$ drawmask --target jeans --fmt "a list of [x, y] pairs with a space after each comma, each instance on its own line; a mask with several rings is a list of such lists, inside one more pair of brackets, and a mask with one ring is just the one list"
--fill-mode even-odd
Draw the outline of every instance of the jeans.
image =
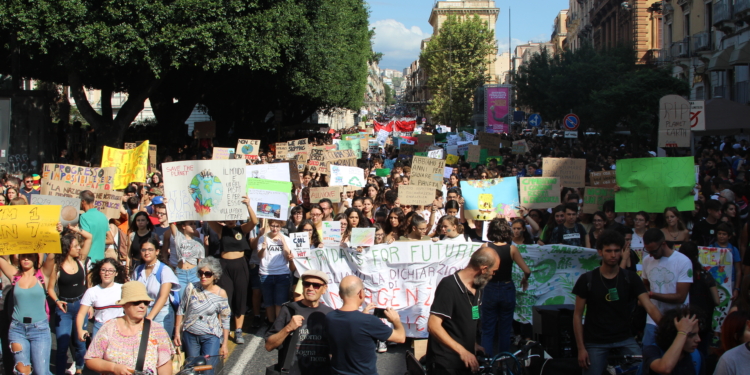
[[93, 325], [92, 338], [96, 336], [97, 332], [100, 330], [103, 325], [103, 323], [96, 321], [95, 321]]
[[206, 356], [210, 356], [207, 360], [207, 364], [212, 365], [213, 369], [212, 370], [203, 372], [204, 375], [213, 375], [218, 363], [218, 356], [221, 345], [221, 338], [210, 334], [196, 335], [184, 330], [182, 333], [183, 348], [184, 346], [186, 360], [191, 357]]
[[644, 348], [650, 345], [655, 344], [655, 338], [657, 326], [652, 324], [647, 323], [645, 326], [644, 331], [644, 335], [642, 340], [642, 344]]
[[182, 294], [186, 287], [190, 283], [198, 282], [200, 281], [197, 275], [197, 269], [195, 266], [194, 268], [186, 270], [178, 268], [175, 268], [175, 273], [180, 285], [180, 297], [184, 298]]
[[263, 307], [280, 306], [289, 300], [290, 274], [283, 274], [281, 275], [261, 275], [260, 277], [262, 285], [263, 303]]
[[86, 351], [86, 347], [85, 342], [79, 340], [78, 330], [75, 326], [75, 320], [80, 308], [80, 300], [75, 302], [67, 304], [67, 314], [55, 306], [55, 331], [57, 344], [56, 353], [56, 375], [64, 375], [67, 368], [67, 354], [69, 347], [73, 347], [73, 358], [75, 362], [76, 369], [82, 369], [84, 364], [84, 358]]
[[[162, 307], [160, 312], [154, 317], [153, 321], [158, 323], [162, 325], [171, 339], [173, 333], [174, 327], [174, 313], [171, 306], [169, 301]], [[152, 310], [151, 305], [148, 309], [148, 315]]]
[[[593, 343], [588, 343], [584, 345], [588, 353], [590, 365], [588, 370], [583, 370], [583, 375], [601, 375], [608, 364], [608, 357], [611, 353], [615, 355], [641, 355], [642, 351], [633, 337], [619, 342], [605, 344]], [[613, 349], [617, 351], [616, 353], [612, 353]]]
[[33, 374], [50, 375], [49, 371], [51, 351], [51, 334], [48, 320], [45, 319], [35, 323], [24, 324], [15, 320], [11, 322], [8, 336], [11, 347], [15, 343], [21, 344], [22, 348], [20, 351], [13, 352], [15, 364], [31, 365]]
[[482, 294], [481, 315], [481, 330], [482, 332], [481, 343], [488, 357], [501, 352], [506, 352], [510, 350], [510, 344], [512, 333], [513, 316], [516, 303], [516, 292], [514, 282], [488, 282]]

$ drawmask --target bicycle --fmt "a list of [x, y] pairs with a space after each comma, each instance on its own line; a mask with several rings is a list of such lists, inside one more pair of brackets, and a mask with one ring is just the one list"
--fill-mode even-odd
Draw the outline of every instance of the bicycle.
[[175, 375], [197, 375], [201, 374], [205, 371], [213, 369], [213, 366], [206, 363], [209, 357], [210, 356], [201, 356], [197, 357], [192, 357], [186, 358], [184, 363], [180, 371]]
[[529, 354], [530, 349], [541, 346], [540, 342], [531, 341], [513, 353], [507, 352], [499, 353], [493, 357], [477, 356], [477, 359], [480, 364], [478, 374], [497, 375], [519, 375], [528, 373], [527, 369], [530, 365], [530, 358], [541, 358], [540, 354]]

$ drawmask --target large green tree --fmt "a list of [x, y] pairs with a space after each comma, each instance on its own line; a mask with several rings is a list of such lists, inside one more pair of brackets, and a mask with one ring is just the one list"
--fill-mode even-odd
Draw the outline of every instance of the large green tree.
[[689, 95], [689, 86], [685, 81], [672, 77], [668, 69], [636, 64], [635, 53], [630, 46], [622, 46], [598, 51], [588, 44], [575, 51], [566, 50], [562, 53], [552, 56], [545, 50], [533, 56], [528, 63], [520, 66], [514, 80], [518, 105], [541, 115], [545, 120], [560, 120], [572, 110], [581, 118], [581, 129], [594, 128], [607, 134], [617, 130], [630, 130], [633, 135], [650, 133], [658, 122], [658, 104], [661, 97], [668, 94]]
[[474, 93], [477, 88], [489, 80], [487, 70], [489, 63], [493, 62], [497, 50], [493, 30], [477, 16], [461, 19], [450, 15], [435, 35], [429, 41], [420, 56], [420, 66], [428, 73], [427, 85], [432, 95], [432, 100], [427, 109], [435, 121], [456, 127], [468, 125], [471, 119]]

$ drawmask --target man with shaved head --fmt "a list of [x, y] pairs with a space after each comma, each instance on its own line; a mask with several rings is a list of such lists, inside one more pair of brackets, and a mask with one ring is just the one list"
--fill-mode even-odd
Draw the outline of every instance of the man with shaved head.
[[441, 280], [437, 287], [428, 322], [428, 330], [429, 334], [427, 352], [428, 375], [469, 375], [478, 370], [478, 363], [474, 353], [485, 350], [477, 344], [476, 335], [480, 314], [481, 290], [488, 282], [500, 266], [500, 258], [494, 249], [486, 247], [479, 250], [472, 254], [467, 267]]
[[365, 292], [362, 280], [355, 276], [347, 276], [339, 283], [339, 293], [344, 303], [341, 309], [326, 314], [327, 337], [330, 350], [332, 373], [337, 374], [348, 374], [377, 375], [376, 341], [390, 341], [398, 343], [404, 343], [406, 338], [405, 330], [400, 321], [398, 313], [390, 307], [385, 310], [385, 318], [394, 325], [393, 329], [384, 324], [381, 320], [373, 315], [365, 314], [359, 311], [365, 299]]

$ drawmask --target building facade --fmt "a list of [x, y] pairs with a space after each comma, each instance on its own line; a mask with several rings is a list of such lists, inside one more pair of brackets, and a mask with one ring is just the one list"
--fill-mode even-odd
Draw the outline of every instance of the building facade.
[[614, 47], [620, 45], [632, 44], [636, 52], [637, 61], [644, 64], [650, 58], [649, 51], [659, 49], [661, 45], [662, 25], [662, 18], [659, 10], [663, 2], [654, 0], [594, 0], [590, 12], [590, 21], [592, 28], [592, 42], [594, 47], [600, 49]]
[[551, 37], [550, 42], [553, 46], [552, 53], [561, 53], [567, 45], [567, 35], [568, 31], [567, 29], [568, 9], [560, 11], [556, 17], [553, 23], [553, 28]]

